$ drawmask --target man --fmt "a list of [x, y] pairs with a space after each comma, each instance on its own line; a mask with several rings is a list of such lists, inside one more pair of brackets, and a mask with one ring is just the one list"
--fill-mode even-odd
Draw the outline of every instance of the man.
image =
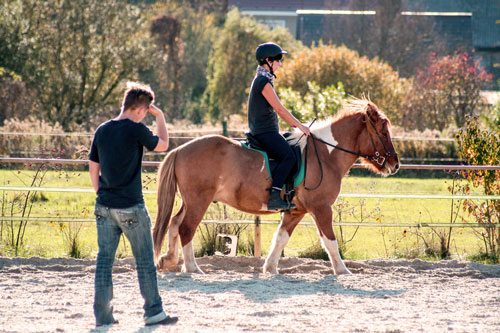
[[[96, 130], [89, 155], [89, 166], [91, 182], [97, 194], [95, 210], [98, 238], [98, 251], [95, 278], [94, 312], [97, 326], [117, 323], [113, 316], [113, 308], [110, 303], [113, 297], [112, 268], [121, 233], [124, 233], [130, 243], [136, 263], [141, 294], [144, 299], [144, 317], [145, 325], [174, 324], [178, 318], [167, 316], [162, 307], [162, 301], [158, 291], [156, 268], [154, 262], [151, 229], [151, 221], [143, 198], [141, 178], [143, 147], [156, 151], [166, 151], [168, 147], [168, 135], [165, 119], [162, 111], [153, 105], [154, 93], [149, 86], [137, 83], [129, 82], [124, 97], [120, 115], [100, 125]], [[156, 136], [141, 122], [149, 111], [156, 118], [157, 128]]]

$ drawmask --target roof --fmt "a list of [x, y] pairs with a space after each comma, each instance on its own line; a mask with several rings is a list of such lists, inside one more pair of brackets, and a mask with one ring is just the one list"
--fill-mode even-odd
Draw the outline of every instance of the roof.
[[261, 0], [228, 0], [228, 7], [230, 8], [234, 6], [238, 7], [241, 10], [274, 10], [291, 11], [295, 11], [299, 9], [323, 9], [327, 7], [328, 0]]

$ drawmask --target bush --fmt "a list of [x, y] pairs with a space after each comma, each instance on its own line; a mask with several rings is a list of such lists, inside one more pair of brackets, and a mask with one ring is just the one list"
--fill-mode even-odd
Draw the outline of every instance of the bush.
[[298, 257], [301, 258], [319, 259], [327, 261], [329, 261], [329, 257], [327, 253], [322, 246], [320, 241], [319, 240], [314, 243], [314, 244], [302, 251], [298, 253]]
[[467, 53], [463, 52], [452, 56], [438, 57], [431, 55], [427, 68], [421, 69], [413, 81], [413, 85], [409, 94], [408, 104], [404, 111], [405, 115], [403, 125], [407, 128], [417, 128], [421, 130], [425, 128], [437, 129], [441, 131], [452, 123], [459, 127], [463, 126], [467, 115], [479, 114], [484, 108], [481, 99], [480, 92], [491, 80], [492, 76], [488, 74], [481, 68], [480, 63]]
[[321, 45], [303, 49], [290, 61], [285, 61], [283, 67], [280, 71], [278, 83], [280, 87], [289, 87], [296, 91], [300, 92], [301, 96], [305, 96], [310, 88], [307, 82], [315, 82], [322, 89], [341, 82], [347, 95], [358, 97], [367, 96], [385, 111], [394, 124], [401, 124], [402, 117], [399, 111], [405, 102], [406, 94], [409, 84], [407, 80], [403, 79], [387, 64], [376, 59], [371, 60], [366, 57], [361, 57], [358, 53], [343, 46]]
[[[481, 128], [477, 117], [468, 117], [466, 124], [460, 131], [456, 138], [459, 148], [459, 153], [462, 159], [471, 165], [500, 165], [500, 136]], [[483, 224], [485, 227], [478, 235], [483, 242], [485, 253], [498, 261], [500, 257], [500, 200], [477, 200], [469, 199], [464, 201], [463, 206], [464, 211], [476, 218], [477, 223]], [[470, 194], [472, 187], [480, 190], [482, 194], [490, 196], [495, 195], [500, 195], [500, 171], [496, 170], [480, 170], [476, 171], [466, 171], [461, 174], [469, 183], [461, 187], [461, 191], [466, 195]]]
[[[303, 96], [292, 88], [280, 88], [278, 91], [282, 104], [300, 121], [304, 123], [312, 120], [315, 118], [324, 119], [334, 115], [339, 111], [345, 98], [345, 93], [341, 82], [338, 83], [337, 86], [333, 85], [328, 86], [322, 89], [314, 82], [307, 82], [308, 88], [308, 92]], [[287, 125], [282, 122], [282, 125]]]
[[[56, 157], [65, 158], [79, 158], [78, 153], [83, 147], [88, 148], [91, 140], [91, 136], [66, 136], [61, 126], [57, 123], [52, 125], [45, 121], [32, 116], [23, 120], [13, 119], [6, 120], [4, 126], [0, 126], [0, 132], [7, 133], [20, 133], [18, 134], [6, 134], [0, 136], [0, 154], [13, 157], [43, 157], [52, 158]], [[30, 134], [40, 133], [40, 135], [30, 135]], [[45, 135], [43, 134], [57, 134], [55, 135]]]

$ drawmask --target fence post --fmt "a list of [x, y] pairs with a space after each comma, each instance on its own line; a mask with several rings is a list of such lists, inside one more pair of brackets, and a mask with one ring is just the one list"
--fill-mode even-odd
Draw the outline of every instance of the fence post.
[[254, 222], [255, 220], [254, 239], [254, 256], [259, 257], [261, 256], [261, 225], [260, 216], [256, 216]]

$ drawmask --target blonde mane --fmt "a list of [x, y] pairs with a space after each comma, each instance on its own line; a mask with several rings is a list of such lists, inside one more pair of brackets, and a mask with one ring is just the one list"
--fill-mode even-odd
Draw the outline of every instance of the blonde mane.
[[[333, 116], [327, 118], [315, 123], [312, 127], [311, 131], [313, 135], [329, 142], [327, 136], [331, 135], [327, 129], [331, 126], [331, 124], [344, 118], [359, 114], [366, 114], [368, 109], [371, 107], [372, 109], [377, 110], [380, 116], [381, 120], [386, 121], [390, 123], [388, 119], [384, 113], [378, 109], [376, 105], [368, 99], [364, 98], [362, 99], [352, 98], [345, 102], [339, 112]], [[307, 141], [300, 130], [295, 129], [294, 133], [290, 135], [287, 139], [291, 144], [299, 144], [302, 150], [304, 149]]]

